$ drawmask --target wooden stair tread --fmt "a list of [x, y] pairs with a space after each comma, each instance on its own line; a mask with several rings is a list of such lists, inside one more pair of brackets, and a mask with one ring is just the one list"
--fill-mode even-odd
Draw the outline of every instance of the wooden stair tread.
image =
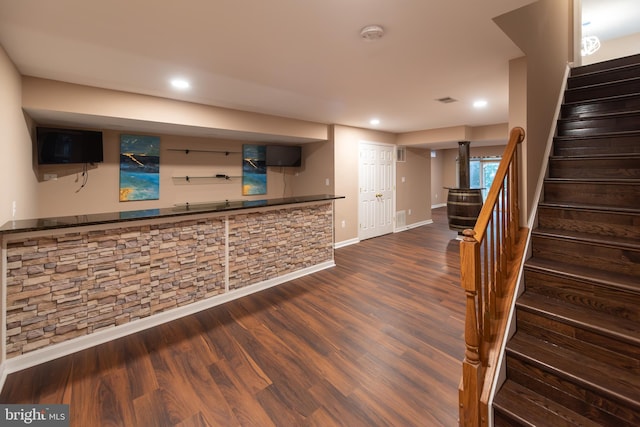
[[596, 135], [560, 135], [554, 136], [554, 140], [575, 140], [596, 139], [600, 139], [604, 137], [609, 137], [613, 138], [620, 137], [632, 136], [636, 136], [640, 135], [640, 131], [629, 131], [618, 131], [603, 133]]
[[567, 230], [548, 229], [542, 228], [537, 228], [532, 231], [532, 235], [566, 240], [576, 242], [582, 242], [586, 244], [592, 244], [640, 251], [640, 240], [634, 239], [610, 236], [606, 236], [595, 234], [591, 234]]
[[588, 183], [594, 183], [617, 184], [631, 184], [640, 185], [640, 179], [632, 178], [628, 179], [610, 178], [553, 178], [545, 178], [545, 182], [552, 182], [563, 183], [567, 182]]
[[[558, 122], [587, 122], [596, 120], [601, 119], [608, 119], [629, 116], [636, 116], [640, 114], [640, 109], [635, 110], [613, 111], [588, 111], [580, 112], [576, 114], [566, 115], [558, 118]], [[586, 102], [581, 102], [588, 105], [590, 104]]]
[[640, 159], [640, 153], [630, 152], [632, 153], [601, 154], [572, 155], [553, 155], [548, 158], [551, 160], [573, 160], [577, 161], [584, 160], [626, 160], [631, 158]]
[[[559, 122], [580, 122], [591, 121], [600, 119], [606, 119], [618, 117], [635, 116], [640, 115], [640, 110], [624, 110], [626, 111], [607, 112], [603, 112], [591, 115], [588, 117], [576, 117], [572, 116], [568, 117], [562, 117], [557, 120]], [[586, 103], [586, 101], [576, 102], [577, 103]]]
[[589, 118], [603, 117], [623, 111], [629, 111], [640, 110], [640, 91], [634, 93], [614, 96], [604, 99], [568, 102], [563, 104], [560, 113], [559, 118], [563, 119], [576, 118], [588, 119]]
[[621, 95], [640, 91], [640, 77], [621, 78], [613, 82], [596, 82], [592, 84], [588, 84], [577, 87], [567, 87], [564, 93], [564, 100], [567, 102], [586, 101], [591, 100], [595, 102], [602, 99], [612, 96]]
[[640, 208], [612, 207], [592, 205], [578, 203], [560, 202], [555, 202], [541, 201], [538, 206], [557, 209], [578, 210], [582, 211], [603, 212], [615, 214], [625, 214], [640, 215]]
[[[615, 316], [593, 310], [578, 307], [556, 299], [526, 291], [516, 302], [517, 308], [544, 315], [555, 320], [597, 333], [615, 338], [630, 344], [640, 346], [640, 336], [638, 332], [640, 326], [638, 323]], [[640, 387], [640, 380], [637, 385]]]
[[607, 103], [597, 102], [586, 102], [580, 103], [576, 102], [575, 105], [563, 106], [560, 116], [561, 119], [578, 119], [587, 120], [597, 118], [612, 117], [620, 111], [624, 111], [627, 107], [619, 104], [625, 103], [634, 104], [638, 104], [638, 110], [640, 110], [640, 93], [639, 95], [630, 98], [617, 100], [612, 100]]
[[[624, 78], [611, 81], [607, 81], [599, 83], [589, 84], [572, 88], [565, 89], [567, 92], [579, 90], [588, 90], [600, 87], [613, 86], [623, 83], [632, 81], [636, 81], [640, 80], [640, 77], [636, 76], [632, 77]], [[613, 70], [607, 70], [608, 72]], [[571, 77], [577, 77], [576, 75]], [[601, 97], [597, 99], [602, 99]]]
[[575, 412], [511, 380], [507, 380], [503, 385], [497, 394], [494, 400], [494, 407], [511, 418], [516, 420], [524, 425], [531, 426], [543, 426], [553, 422], [554, 427], [568, 427], [577, 425], [587, 427], [598, 427], [600, 424], [590, 420]]
[[578, 105], [598, 103], [605, 102], [605, 103], [613, 101], [625, 100], [629, 99], [633, 99], [640, 96], [640, 92], [635, 92], [631, 93], [610, 96], [594, 99], [596, 100], [585, 100], [577, 101], [563, 102], [562, 107], [569, 107]]
[[545, 259], [541, 259], [533, 257], [527, 260], [524, 268], [561, 277], [564, 277], [605, 287], [613, 288], [629, 292], [640, 294], [640, 284], [637, 277], [624, 274], [605, 271], [584, 267], [572, 266], [561, 262]]
[[640, 412], [640, 378], [629, 374], [629, 372], [603, 363], [580, 353], [556, 346], [518, 331], [509, 342], [507, 346], [507, 353], [512, 356], [525, 361], [539, 368], [564, 378], [580, 386], [617, 401]]
[[626, 56], [620, 57], [585, 65], [578, 66], [571, 69], [571, 77], [600, 74], [636, 66], [640, 61], [640, 54], [633, 54]]

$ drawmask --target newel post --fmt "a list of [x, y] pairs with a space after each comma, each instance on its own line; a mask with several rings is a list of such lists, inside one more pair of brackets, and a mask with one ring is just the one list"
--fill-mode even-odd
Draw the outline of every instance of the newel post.
[[463, 230], [464, 237], [460, 245], [461, 271], [461, 284], [466, 293], [465, 337], [465, 354], [462, 373], [462, 381], [459, 399], [460, 405], [460, 426], [480, 426], [480, 401], [482, 386], [482, 367], [480, 357], [480, 327], [477, 312], [477, 298], [480, 281], [480, 246], [475, 237], [475, 230]]

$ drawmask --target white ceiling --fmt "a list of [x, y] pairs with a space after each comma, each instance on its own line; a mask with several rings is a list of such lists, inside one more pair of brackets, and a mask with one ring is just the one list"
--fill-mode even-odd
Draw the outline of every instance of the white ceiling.
[[[38, 77], [318, 122], [376, 129], [397, 133], [461, 125], [474, 126], [506, 122], [508, 117], [508, 61], [523, 54], [493, 22], [492, 18], [527, 4], [534, 0], [332, 0], [312, 1], [290, 0], [107, 0], [0, 0], [0, 42], [23, 75]], [[386, 34], [380, 41], [365, 41], [358, 35], [361, 28], [372, 23], [383, 26]], [[192, 89], [180, 93], [169, 87], [169, 79], [178, 76], [191, 80]], [[476, 98], [488, 100], [488, 107], [480, 110], [471, 107]], [[638, 0], [597, 0], [602, 3], [631, 3], [638, 10]], [[450, 96], [459, 102], [442, 104], [435, 99]], [[373, 116], [382, 120], [377, 127], [368, 123]]]
[[587, 35], [595, 35], [599, 37], [601, 41], [609, 40], [625, 36], [634, 33], [640, 32], [640, 0], [582, 0], [582, 14], [583, 32]]

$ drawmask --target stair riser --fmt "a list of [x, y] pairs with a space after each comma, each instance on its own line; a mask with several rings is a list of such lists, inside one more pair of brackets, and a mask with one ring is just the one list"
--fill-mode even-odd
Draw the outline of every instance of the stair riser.
[[581, 415], [570, 410], [545, 397], [531, 391], [512, 381], [507, 380], [500, 389], [500, 391], [494, 400], [494, 425], [499, 426], [503, 421], [507, 425], [517, 425], [531, 427], [552, 425], [556, 427], [573, 427], [577, 426], [588, 427], [602, 427], [601, 425], [586, 418]]
[[599, 62], [574, 68], [571, 71], [571, 76], [579, 76], [587, 74], [598, 73], [602, 72], [607, 73], [616, 68], [636, 65], [640, 63], [640, 55], [632, 55]]
[[622, 369], [628, 369], [630, 375], [640, 375], [640, 348], [629, 343], [618, 340], [612, 337], [597, 334], [585, 329], [566, 323], [557, 320], [538, 313], [532, 312], [519, 308], [516, 315], [518, 330], [545, 341], [566, 349], [570, 349], [582, 354], [588, 354], [592, 358]]
[[640, 76], [640, 65], [636, 64], [636, 65], [615, 69], [605, 72], [590, 74], [586, 74], [568, 77], [567, 85], [568, 88], [572, 89], [620, 80], [624, 80]]
[[582, 139], [566, 139], [556, 138], [554, 141], [554, 155], [559, 156], [604, 155], [611, 155], [633, 153], [640, 153], [640, 135], [632, 135], [628, 136], [618, 136], [594, 137]]
[[586, 233], [612, 237], [619, 237], [633, 239], [640, 239], [640, 215], [627, 213], [613, 213], [601, 211], [576, 210], [572, 209], [545, 207], [541, 206], [538, 209], [538, 225], [542, 228]]
[[586, 102], [571, 104], [564, 104], [561, 108], [561, 118], [565, 119], [576, 118], [583, 118], [592, 117], [604, 114], [620, 113], [627, 111], [636, 111], [640, 110], [640, 94], [608, 100], [586, 101]]
[[628, 80], [600, 85], [574, 89], [569, 89], [565, 91], [565, 102], [568, 103], [578, 102], [609, 97], [620, 96], [627, 95], [631, 93], [640, 93], [640, 79], [630, 79]]
[[638, 284], [638, 292], [632, 292], [628, 290], [602, 286], [578, 280], [530, 270], [525, 266], [524, 275], [527, 292], [532, 292], [569, 303], [615, 316], [632, 321], [640, 322], [640, 284]]
[[605, 159], [551, 159], [549, 163], [549, 176], [556, 178], [586, 178], [590, 179], [611, 178], [628, 178], [635, 179], [640, 178], [640, 157], [636, 158]]
[[564, 119], [558, 120], [557, 129], [558, 136], [584, 136], [608, 134], [612, 132], [631, 131], [636, 131], [640, 129], [640, 114], [627, 114], [622, 116], [617, 115], [613, 116], [579, 119]]
[[546, 181], [544, 187], [544, 200], [549, 202], [566, 203], [576, 203], [599, 206], [626, 208], [637, 208], [640, 197], [640, 185], [615, 183], [581, 182], [558, 182]]
[[600, 269], [600, 270], [631, 275], [640, 275], [640, 251], [623, 248], [595, 245], [589, 245], [582, 242], [576, 242], [563, 239], [550, 238], [545, 236], [533, 235], [532, 242], [533, 256], [541, 259], [554, 260], [560, 260], [565, 263], [577, 266]]
[[580, 414], [605, 426], [622, 426], [635, 427], [640, 425], [640, 414], [614, 401], [591, 390], [587, 390], [576, 384], [551, 372], [530, 364], [507, 351], [507, 377], [516, 382], [521, 384], [539, 394], [551, 399]]

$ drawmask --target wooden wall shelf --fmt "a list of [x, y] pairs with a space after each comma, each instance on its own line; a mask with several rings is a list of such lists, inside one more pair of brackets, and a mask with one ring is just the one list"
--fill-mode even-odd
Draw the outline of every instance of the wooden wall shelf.
[[188, 175], [184, 176], [173, 176], [172, 179], [180, 179], [189, 182], [193, 181], [191, 180], [208, 179], [225, 180], [225, 181], [234, 179], [241, 178], [240, 176], [232, 176], [224, 174], [215, 174], [217, 175], [205, 176], [192, 176]]
[[183, 152], [188, 155], [188, 154], [192, 152], [207, 153], [223, 154], [227, 156], [231, 154], [241, 154], [241, 152], [239, 151], [234, 151], [226, 150], [228, 151], [218, 150], [213, 150], [191, 149], [185, 149], [169, 148], [168, 151], [176, 151]]

